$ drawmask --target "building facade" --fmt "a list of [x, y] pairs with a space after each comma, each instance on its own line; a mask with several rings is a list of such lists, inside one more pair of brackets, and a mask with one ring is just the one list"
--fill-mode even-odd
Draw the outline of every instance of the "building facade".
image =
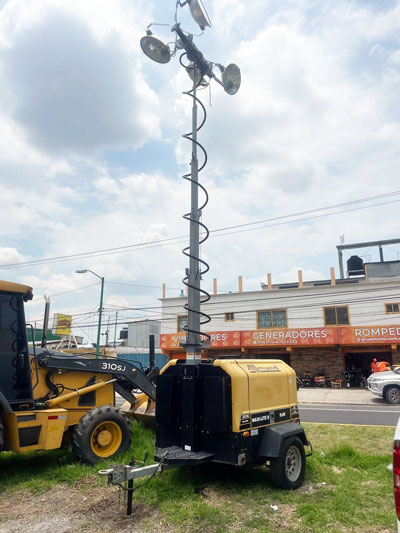
[[150, 364], [150, 336], [152, 335], [154, 339], [155, 365], [161, 368], [167, 363], [167, 356], [161, 352], [159, 343], [160, 339], [160, 333], [161, 325], [159, 320], [146, 320], [139, 320], [128, 323], [127, 327], [120, 331], [120, 337], [119, 341], [121, 345], [115, 348], [116, 355], [120, 359], [128, 361], [137, 366], [143, 369], [149, 368]]
[[[373, 358], [387, 361], [392, 364], [400, 364], [400, 277], [394, 268], [388, 269], [387, 263], [365, 264], [365, 275], [351, 278], [336, 279], [333, 267], [330, 279], [303, 283], [301, 270], [296, 283], [272, 284], [270, 274], [267, 283], [261, 285], [261, 290], [248, 292], [241, 291], [242, 284], [239, 278], [239, 292], [218, 295], [214, 282], [214, 293], [209, 301], [201, 309], [212, 318], [204, 331], [211, 336], [210, 345], [204, 352], [205, 357], [280, 358], [292, 366], [300, 377], [307, 373], [328, 376], [334, 379], [343, 379], [343, 372], [350, 371], [362, 378], [369, 375]], [[183, 308], [186, 298], [162, 298], [163, 315], [160, 342], [160, 349], [171, 358], [184, 358], [184, 351], [180, 344], [185, 341], [186, 316]]]
[[149, 336], [154, 335], [155, 348], [159, 348], [159, 342], [161, 327], [160, 321], [158, 320], [143, 319], [129, 322], [127, 327], [120, 331], [120, 340], [123, 346], [134, 347], [140, 349], [149, 349]]

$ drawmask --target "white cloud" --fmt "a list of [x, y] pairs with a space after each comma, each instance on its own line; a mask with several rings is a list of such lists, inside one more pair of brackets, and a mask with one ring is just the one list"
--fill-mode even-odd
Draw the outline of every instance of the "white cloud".
[[15, 248], [5, 247], [0, 247], [0, 265], [3, 264], [18, 263], [24, 261], [25, 259]]
[[[137, 53], [132, 53], [131, 45], [132, 37], [138, 35], [138, 30], [134, 31], [136, 20], [123, 24], [122, 13], [107, 20], [105, 14], [112, 11], [112, 2], [102, 2], [102, 17], [88, 17], [88, 5], [93, 9], [95, 3], [89, 2], [86, 7], [72, 10], [68, 2], [39, 1], [26, 11], [26, 2], [14, 1], [5, 7], [1, 22], [3, 47], [2, 62], [2, 72], [3, 100], [11, 110], [13, 117], [26, 132], [31, 144], [48, 153], [65, 154], [69, 152], [84, 153], [110, 146], [139, 147], [151, 138], [159, 138], [160, 132], [157, 117], [153, 110], [157, 108], [157, 97], [144, 81], [139, 71]], [[126, 42], [127, 25], [132, 31], [131, 39]], [[112, 26], [116, 19], [120, 25]]]
[[[276, 273], [272, 277], [272, 283], [284, 283], [297, 282], [298, 278], [298, 273], [300, 270], [302, 271], [303, 281], [311, 281], [324, 279], [328, 279], [329, 277], [326, 272], [323, 274], [320, 272], [308, 269], [303, 269], [294, 265], [289, 271]], [[265, 278], [262, 281], [266, 284]]]

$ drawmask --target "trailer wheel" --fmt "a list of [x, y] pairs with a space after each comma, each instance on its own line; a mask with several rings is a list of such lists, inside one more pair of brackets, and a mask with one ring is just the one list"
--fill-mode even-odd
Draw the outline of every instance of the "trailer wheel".
[[284, 442], [282, 447], [280, 457], [270, 459], [270, 467], [273, 484], [280, 488], [287, 489], [295, 489], [301, 486], [304, 480], [305, 474], [305, 453], [303, 444], [298, 437], [289, 437]]
[[393, 404], [400, 404], [400, 390], [398, 387], [393, 386], [389, 387], [385, 390], [385, 398], [388, 403]]
[[110, 458], [120, 453], [127, 451], [131, 442], [131, 430], [130, 425], [125, 416], [116, 408], [112, 406], [102, 406], [89, 411], [80, 421], [75, 427], [73, 436], [72, 447], [74, 453], [79, 460], [89, 464], [93, 464], [102, 459]]

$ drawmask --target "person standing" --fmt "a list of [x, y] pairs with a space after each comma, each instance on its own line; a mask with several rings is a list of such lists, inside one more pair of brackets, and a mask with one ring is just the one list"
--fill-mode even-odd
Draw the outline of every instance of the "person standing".
[[378, 367], [378, 371], [381, 372], [386, 371], [390, 371], [391, 369], [391, 368], [388, 362], [385, 361], [381, 361], [377, 363]]

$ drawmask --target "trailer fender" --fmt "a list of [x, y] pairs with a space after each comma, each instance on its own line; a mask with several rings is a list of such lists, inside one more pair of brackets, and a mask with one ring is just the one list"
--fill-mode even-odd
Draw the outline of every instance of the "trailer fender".
[[294, 422], [288, 422], [286, 423], [278, 424], [270, 427], [266, 427], [264, 430], [259, 450], [259, 457], [274, 458], [279, 457], [283, 443], [287, 437], [298, 436], [305, 446], [309, 445], [303, 428]]

